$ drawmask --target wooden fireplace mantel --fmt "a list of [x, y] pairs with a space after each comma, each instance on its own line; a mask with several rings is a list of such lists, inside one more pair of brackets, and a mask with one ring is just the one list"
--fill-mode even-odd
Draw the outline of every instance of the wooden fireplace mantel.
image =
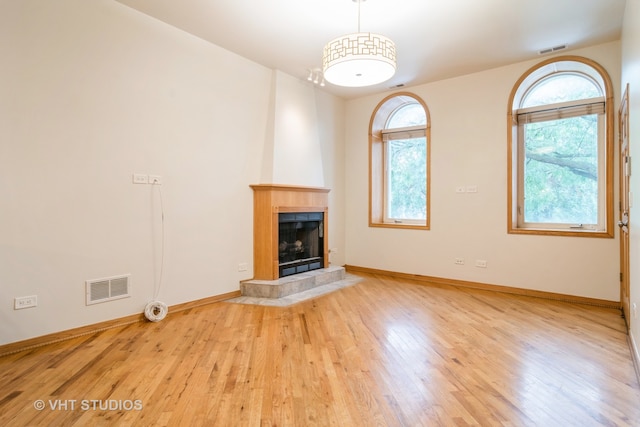
[[278, 214], [289, 212], [324, 212], [324, 245], [323, 250], [324, 268], [329, 267], [328, 248], [328, 194], [330, 189], [319, 187], [307, 187], [272, 184], [258, 184], [249, 186], [254, 190], [254, 280], [275, 280], [279, 278], [278, 244]]

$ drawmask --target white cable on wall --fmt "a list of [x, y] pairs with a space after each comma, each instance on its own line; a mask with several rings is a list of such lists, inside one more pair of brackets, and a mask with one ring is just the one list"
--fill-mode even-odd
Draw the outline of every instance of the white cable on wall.
[[165, 243], [165, 227], [164, 214], [163, 197], [162, 193], [161, 186], [154, 183], [152, 183], [154, 187], [158, 189], [159, 198], [160, 202], [161, 224], [161, 243], [160, 241], [161, 249], [160, 269], [158, 281], [154, 287], [154, 299], [157, 299], [162, 285], [163, 278]]
[[154, 284], [154, 293], [153, 300], [146, 305], [144, 313], [146, 318], [150, 321], [157, 322], [165, 318], [168, 312], [168, 308], [166, 304], [157, 300], [159, 294], [162, 286], [164, 263], [164, 237], [165, 233], [163, 200], [161, 188], [161, 185], [155, 181], [151, 182], [152, 186], [158, 189], [160, 202], [161, 218], [161, 250], [160, 271], [158, 279]]

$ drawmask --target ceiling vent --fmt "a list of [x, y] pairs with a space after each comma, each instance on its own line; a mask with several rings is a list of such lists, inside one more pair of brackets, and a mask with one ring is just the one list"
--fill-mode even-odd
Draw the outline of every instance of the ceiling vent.
[[130, 297], [130, 275], [124, 275], [113, 277], [100, 279], [88, 280], [86, 282], [86, 305], [94, 304], [123, 298]]
[[539, 51], [538, 52], [539, 55], [544, 55], [557, 52], [558, 51], [563, 50], [567, 48], [567, 44], [562, 44], [564, 45], [559, 45], [554, 47], [543, 49]]

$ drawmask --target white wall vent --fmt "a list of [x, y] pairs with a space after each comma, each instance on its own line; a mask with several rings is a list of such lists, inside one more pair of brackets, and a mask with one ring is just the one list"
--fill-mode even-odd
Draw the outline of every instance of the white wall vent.
[[539, 55], [543, 55], [557, 52], [558, 51], [566, 49], [568, 47], [567, 44], [562, 44], [564, 45], [559, 45], [557, 46], [544, 49], [543, 49], [539, 51], [538, 52]]
[[130, 275], [125, 275], [119, 276], [90, 280], [86, 280], [86, 305], [94, 304], [123, 298], [130, 297]]

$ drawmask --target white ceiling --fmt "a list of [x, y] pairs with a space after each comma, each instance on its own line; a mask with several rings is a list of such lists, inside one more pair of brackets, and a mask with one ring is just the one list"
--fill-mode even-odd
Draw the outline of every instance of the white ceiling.
[[[381, 85], [364, 88], [343, 88], [328, 84], [323, 90], [347, 98], [382, 92], [397, 85], [411, 86], [488, 69], [539, 57], [538, 50], [566, 44], [569, 50], [619, 39], [626, 0], [368, 0], [361, 4], [361, 31], [384, 34], [396, 43], [398, 63], [396, 75]], [[352, 0], [116, 0], [146, 14], [272, 69], [276, 69], [305, 80], [309, 69], [321, 67], [323, 45], [335, 37], [358, 31], [358, 4]]]

